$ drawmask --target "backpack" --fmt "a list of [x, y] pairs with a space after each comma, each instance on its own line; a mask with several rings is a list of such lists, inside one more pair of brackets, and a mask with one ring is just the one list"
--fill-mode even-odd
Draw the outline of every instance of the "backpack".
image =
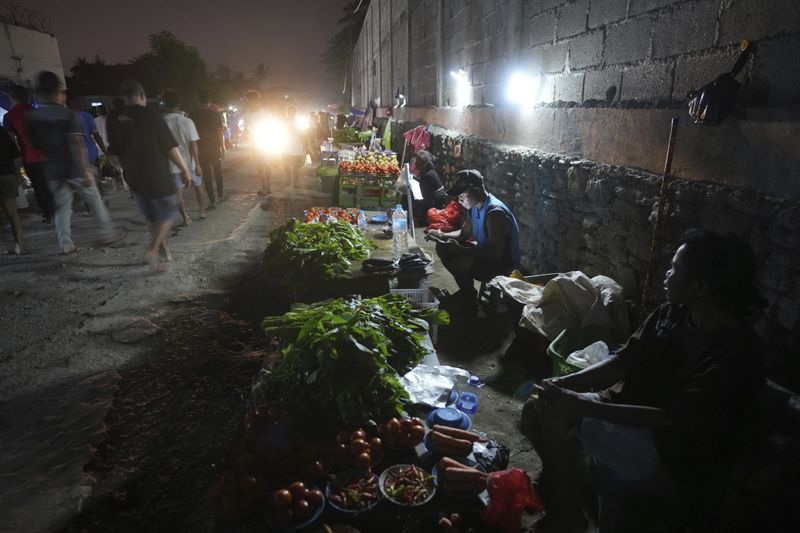
[[740, 45], [741, 52], [731, 71], [721, 75], [712, 82], [688, 94], [688, 112], [696, 124], [715, 126], [723, 122], [734, 107], [736, 95], [741, 85], [735, 78], [745, 65], [750, 51], [749, 41], [742, 41]]

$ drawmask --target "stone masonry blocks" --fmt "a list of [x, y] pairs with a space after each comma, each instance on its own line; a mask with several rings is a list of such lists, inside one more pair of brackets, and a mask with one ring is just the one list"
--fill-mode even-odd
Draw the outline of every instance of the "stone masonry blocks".
[[560, 8], [556, 33], [557, 40], [572, 36], [577, 35], [586, 31], [588, 4], [588, 0], [581, 0], [572, 4], [568, 4]]
[[547, 73], [554, 72], [562, 72], [566, 66], [567, 44], [565, 43], [549, 46], [541, 46], [531, 50], [528, 55], [531, 66], [534, 70]]
[[699, 3], [688, 4], [670, 13], [665, 13], [656, 19], [653, 35], [653, 58], [661, 58], [712, 47], [716, 28], [716, 21], [719, 5], [719, 0], [704, 0]]
[[557, 101], [581, 103], [583, 100], [582, 96], [583, 92], [584, 73], [578, 74], [566, 74], [556, 78], [555, 91], [556, 89], [555, 100]]
[[603, 31], [596, 31], [570, 40], [569, 45], [570, 54], [569, 61], [569, 65], [570, 69], [580, 69], [599, 65], [602, 61], [603, 39]]
[[588, 24], [588, 28], [596, 28], [605, 25], [623, 20], [626, 16], [628, 4], [628, 0], [591, 0], [589, 9]]
[[731, 49], [726, 53], [716, 53], [708, 56], [679, 58], [676, 63], [675, 72], [675, 80], [672, 97], [676, 101], [685, 99], [688, 92], [701, 87], [711, 82], [719, 75], [730, 70], [734, 63], [738, 53], [735, 49]]
[[620, 96], [620, 100], [670, 100], [671, 92], [672, 64], [648, 64], [630, 68], [624, 71]]
[[653, 10], [675, 3], [680, 0], [630, 0], [629, 16], [634, 16], [644, 12]]
[[608, 29], [606, 35], [605, 64], [618, 64], [638, 61], [646, 58], [649, 48], [652, 23], [651, 18], [634, 19]]
[[737, 43], [742, 39], [747, 39], [753, 41], [778, 34], [800, 32], [800, 3], [796, 0], [763, 0], [756, 2], [749, 0], [729, 0], [723, 3], [723, 9], [720, 19], [720, 45]]
[[556, 23], [556, 16], [552, 13], [544, 13], [534, 17], [524, 23], [527, 28], [528, 42], [529, 46], [534, 46], [546, 43], [552, 43], [554, 39]]
[[754, 63], [755, 67], [753, 84], [766, 93], [768, 105], [797, 104], [800, 100], [800, 36], [761, 43], [756, 50]]
[[542, 0], [523, 0], [522, 14], [524, 18], [528, 18], [541, 13], [542, 9]]
[[614, 93], [611, 101], [615, 101], [619, 99], [622, 76], [621, 71], [609, 69], [598, 71], [591, 71], [586, 73], [584, 88], [584, 100], [602, 100], [607, 101], [607, 97], [612, 86], [616, 88], [612, 92]]

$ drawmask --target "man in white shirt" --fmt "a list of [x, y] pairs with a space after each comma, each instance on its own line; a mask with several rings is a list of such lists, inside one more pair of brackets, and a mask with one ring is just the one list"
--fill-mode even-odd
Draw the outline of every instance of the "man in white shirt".
[[97, 106], [97, 115], [94, 119], [96, 126], [98, 132], [103, 141], [104, 146], [108, 146], [107, 125], [107, 108], [103, 105]]
[[[163, 93], [163, 99], [167, 112], [164, 116], [164, 120], [172, 133], [177, 143], [179, 152], [189, 168], [192, 172], [192, 185], [195, 191], [201, 219], [207, 218], [201, 191], [202, 179], [202, 170], [199, 160], [198, 144], [199, 136], [194, 123], [191, 119], [184, 115], [180, 108], [180, 96], [174, 91], [168, 90]], [[170, 161], [170, 165], [178, 191], [178, 201], [179, 209], [185, 225], [191, 224], [191, 219], [186, 210], [181, 190], [185, 186], [181, 178], [182, 174], [179, 168]]]

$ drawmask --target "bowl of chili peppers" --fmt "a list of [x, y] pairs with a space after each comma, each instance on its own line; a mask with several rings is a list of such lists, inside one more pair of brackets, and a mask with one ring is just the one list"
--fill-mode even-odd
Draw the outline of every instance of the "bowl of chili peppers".
[[329, 476], [326, 496], [330, 506], [343, 513], [354, 515], [371, 509], [377, 505], [383, 497], [379, 489], [379, 478], [370, 470], [365, 472], [360, 470], [355, 470], [336, 475]]
[[399, 464], [386, 469], [379, 477], [379, 487], [386, 499], [397, 505], [407, 507], [415, 507], [423, 505], [428, 502], [434, 497], [436, 490], [434, 478], [430, 473], [415, 465], [405, 464]]

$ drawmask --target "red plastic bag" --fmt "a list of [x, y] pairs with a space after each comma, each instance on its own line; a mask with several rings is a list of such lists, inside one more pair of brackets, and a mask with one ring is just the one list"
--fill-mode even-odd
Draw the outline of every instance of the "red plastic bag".
[[530, 508], [538, 512], [544, 509], [543, 503], [531, 483], [530, 479], [525, 471], [516, 468], [489, 473], [487, 484], [487, 488], [491, 505], [481, 513], [482, 520], [491, 528], [508, 533], [518, 532], [521, 528], [521, 522], [522, 514], [525, 508]]
[[431, 227], [432, 224], [445, 224], [454, 229], [460, 225], [461, 214], [459, 204], [453, 200], [443, 209], [430, 208], [426, 213], [428, 222], [428, 229], [439, 229]]

